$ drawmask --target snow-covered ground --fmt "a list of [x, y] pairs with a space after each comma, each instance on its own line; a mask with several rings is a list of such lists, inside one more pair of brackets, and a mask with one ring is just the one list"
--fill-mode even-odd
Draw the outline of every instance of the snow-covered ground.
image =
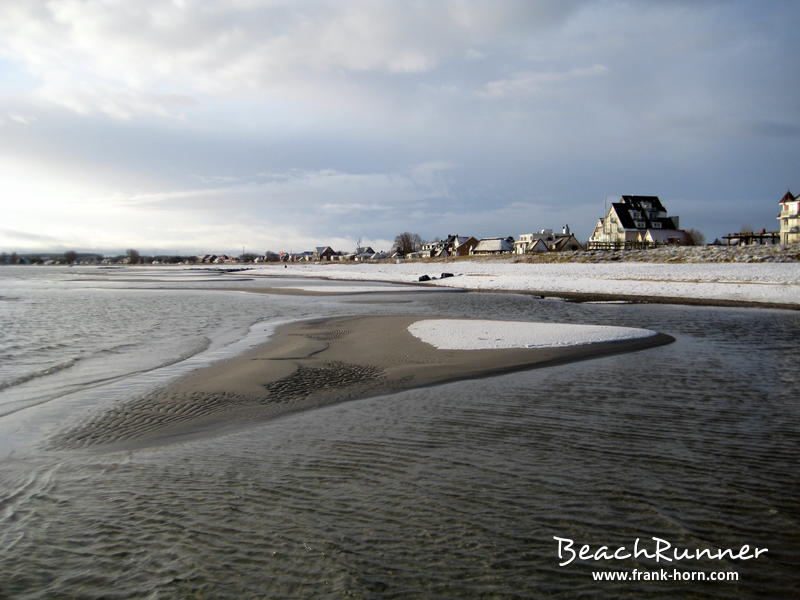
[[655, 332], [645, 329], [621, 327], [549, 323], [513, 322], [489, 320], [437, 319], [427, 319], [414, 322], [408, 328], [409, 332], [419, 339], [439, 349], [475, 350], [484, 349], [517, 348], [542, 348], [563, 347], [602, 342], [626, 340], [654, 336]]
[[710, 299], [768, 303], [800, 304], [800, 262], [774, 263], [651, 263], [629, 262], [597, 263], [520, 263], [460, 260], [451, 263], [436, 262], [377, 263], [311, 264], [289, 263], [287, 269], [282, 265], [258, 267], [251, 272], [269, 275], [320, 277], [340, 280], [383, 281], [417, 283], [421, 274], [439, 278], [442, 272], [454, 273], [454, 277], [435, 280], [421, 285], [451, 287], [478, 290], [526, 291], [530, 292], [606, 294], [624, 296], [652, 296], [697, 299]]
[[430, 287], [414, 286], [404, 286], [352, 285], [321, 286], [307, 285], [293, 285], [282, 289], [334, 294], [351, 293], [380, 292], [390, 292], [394, 293], [401, 292], [430, 291]]

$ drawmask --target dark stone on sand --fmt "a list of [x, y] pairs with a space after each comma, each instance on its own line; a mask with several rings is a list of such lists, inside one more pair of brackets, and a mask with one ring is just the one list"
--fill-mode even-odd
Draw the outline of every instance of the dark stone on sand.
[[430, 281], [431, 280], [430, 276], [426, 275], [423, 275], [419, 277], [418, 280], [420, 282]]

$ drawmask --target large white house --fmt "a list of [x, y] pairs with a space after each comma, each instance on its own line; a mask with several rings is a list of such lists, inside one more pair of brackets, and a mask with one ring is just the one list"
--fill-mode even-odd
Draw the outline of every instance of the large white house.
[[598, 220], [588, 244], [589, 249], [619, 249], [645, 247], [665, 244], [682, 245], [692, 245], [691, 236], [679, 228], [679, 216], [668, 216], [667, 211], [657, 196], [622, 195], [619, 202], [612, 203], [606, 215]]
[[781, 209], [777, 218], [780, 224], [780, 228], [779, 232], [781, 244], [790, 244], [800, 242], [800, 195], [794, 196], [788, 189], [786, 193], [779, 202]]

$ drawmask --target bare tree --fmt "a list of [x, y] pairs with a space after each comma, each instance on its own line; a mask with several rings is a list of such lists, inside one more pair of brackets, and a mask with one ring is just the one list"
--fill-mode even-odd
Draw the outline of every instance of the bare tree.
[[406, 255], [420, 249], [422, 244], [421, 238], [417, 233], [404, 232], [396, 236], [392, 250], [402, 255]]
[[696, 229], [687, 229], [686, 232], [692, 241], [693, 245], [699, 246], [705, 244], [705, 238], [704, 234], [700, 231]]
[[140, 254], [137, 250], [133, 249], [128, 249], [126, 254], [129, 260], [129, 264], [138, 264], [142, 262]]
[[75, 251], [69, 250], [71, 251], [66, 251], [64, 254], [64, 260], [66, 263], [70, 265], [75, 263], [77, 259], [77, 254]]

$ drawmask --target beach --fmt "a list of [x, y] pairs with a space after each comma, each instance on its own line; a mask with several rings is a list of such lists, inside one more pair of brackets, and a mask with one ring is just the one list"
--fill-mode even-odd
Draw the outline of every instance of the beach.
[[[521, 293], [580, 301], [615, 301], [741, 307], [777, 308], [794, 310], [800, 308], [800, 262], [737, 262], [733, 263], [617, 262], [587, 263], [579, 262], [535, 263], [515, 262], [488, 258], [483, 260], [419, 261], [400, 261], [396, 263], [292, 263], [287, 266], [257, 266], [246, 272], [252, 276], [324, 278], [339, 281], [377, 281], [410, 284], [429, 288], [458, 289], [495, 293]], [[432, 277], [431, 281], [419, 283], [419, 277], [425, 275]], [[450, 273], [452, 277], [441, 277], [441, 273]]]
[[[575, 343], [574, 333], [555, 347], [528, 347], [485, 349], [439, 349], [408, 332], [411, 326], [426, 322], [424, 317], [402, 316], [342, 317], [289, 323], [278, 328], [268, 342], [239, 356], [213, 364], [157, 391], [94, 416], [88, 422], [58, 436], [50, 445], [55, 448], [69, 448], [105, 446], [109, 449], [133, 449], [155, 444], [168, 443], [220, 433], [287, 414], [340, 402], [466, 379], [494, 376], [519, 370], [556, 365], [567, 362], [650, 348], [674, 341], [670, 336], [650, 331], [627, 328], [620, 340], [604, 332], [592, 343]], [[504, 322], [487, 322], [485, 329], [489, 334]], [[538, 331], [534, 328], [528, 338], [531, 346], [536, 345]], [[550, 325], [557, 329], [573, 328], [583, 331], [587, 326]], [[464, 321], [440, 321], [457, 325]]]
[[[664, 539], [678, 548], [770, 548], [753, 561], [685, 560], [678, 567], [688, 572], [736, 572], [738, 583], [663, 582], [657, 592], [675, 598], [693, 592], [710, 598], [792, 597], [799, 535], [796, 518], [797, 376], [794, 361], [800, 311], [632, 302], [577, 302], [525, 293], [469, 292], [459, 288], [322, 279], [258, 273], [159, 268], [5, 268], [0, 309], [4, 332], [0, 380], [0, 588], [8, 598], [105, 597], [213, 598], [272, 597], [569, 597], [592, 582], [593, 569], [655, 570], [653, 560], [560, 564], [554, 537], [610, 548]], [[653, 582], [606, 583], [591, 590], [599, 598], [649, 594]]]

